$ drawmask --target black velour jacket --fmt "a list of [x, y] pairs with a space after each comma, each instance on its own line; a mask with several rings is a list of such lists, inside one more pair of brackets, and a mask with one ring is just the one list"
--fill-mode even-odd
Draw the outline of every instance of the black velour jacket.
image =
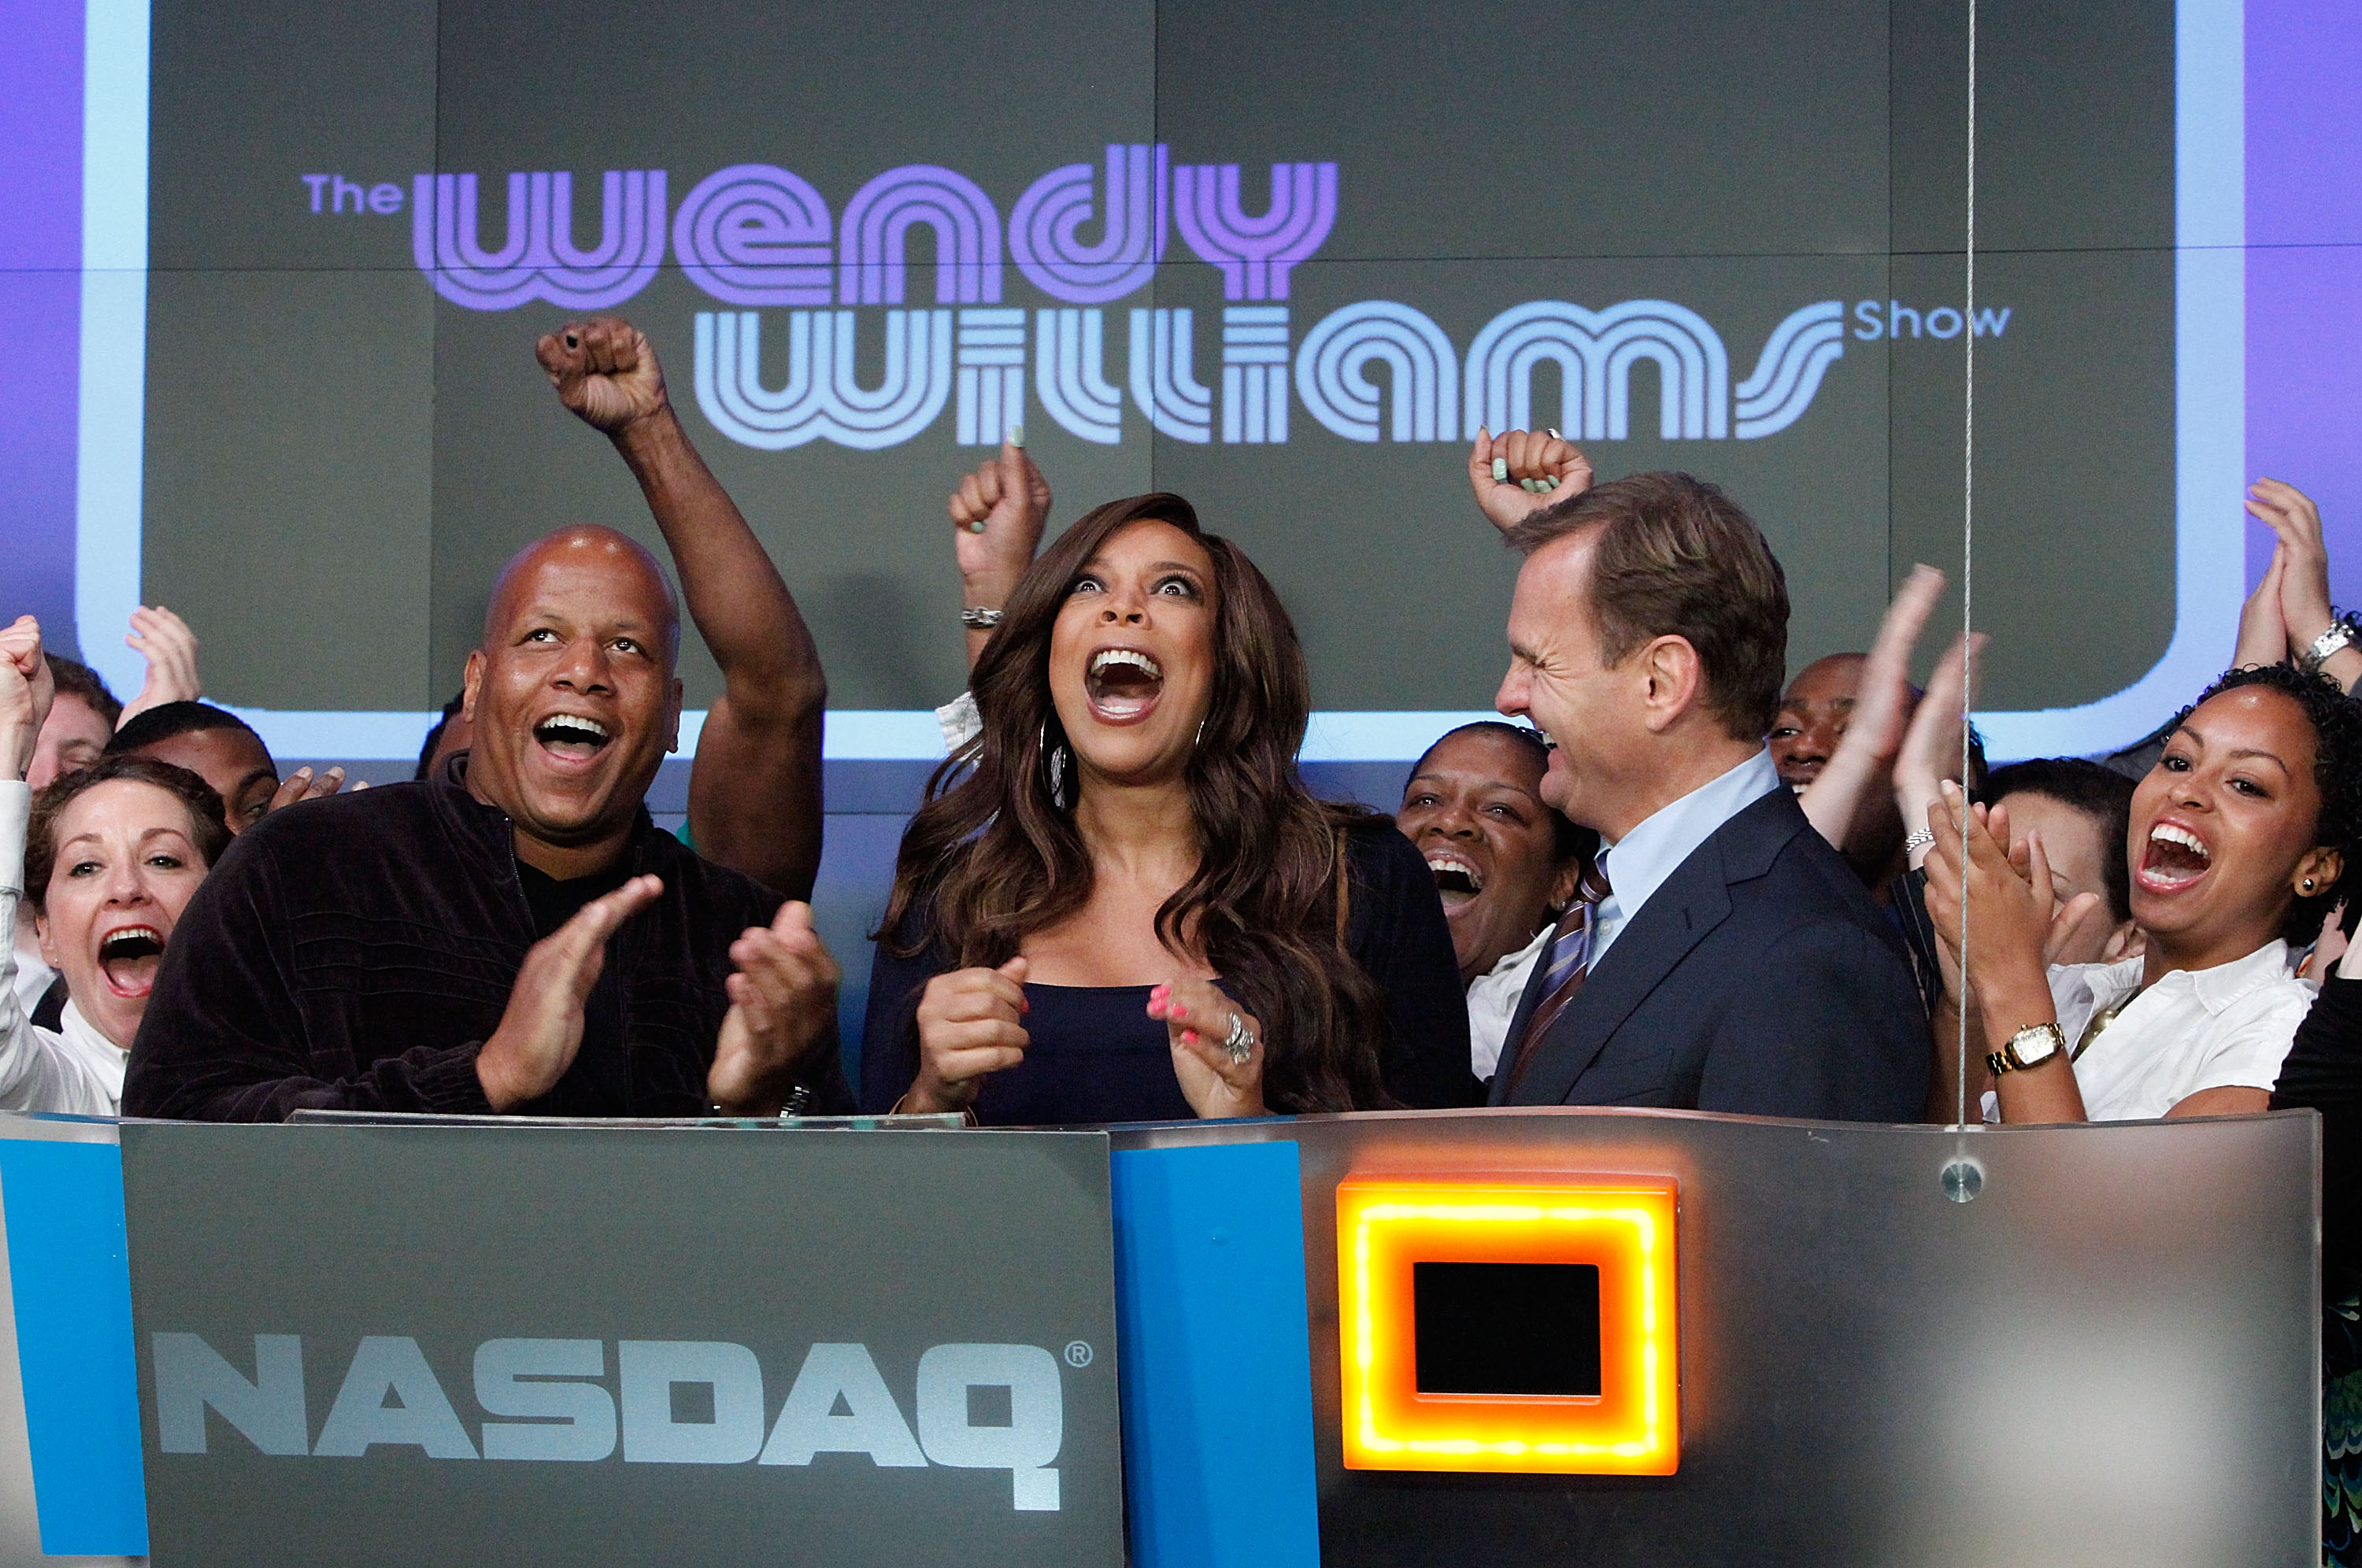
[[[1747, 806], [1699, 845], [1632, 917], [1518, 1070], [1507, 1054], [1492, 1085], [1491, 1103], [1639, 1106], [1831, 1121], [1915, 1121], [1922, 1117], [1931, 1063], [1926, 1017], [1899, 933], [1835, 850], [1816, 832], [1784, 787]], [[1507, 1035], [1517, 1041], [1537, 1006], [1544, 965], [1538, 963]]]
[[[270, 814], [235, 841], [187, 905], [169, 942], [127, 1069], [125, 1115], [205, 1121], [282, 1121], [298, 1109], [490, 1114], [474, 1066], [481, 1044], [496, 1030], [535, 928], [515, 869], [512, 821], [467, 791], [462, 753], [429, 781], [400, 783], [299, 804]], [[655, 826], [643, 807], [629, 851], [631, 873], [660, 876], [664, 891], [609, 939], [606, 966], [621, 983], [625, 1063], [599, 1077], [624, 1087], [588, 1114], [678, 1118], [709, 1113], [706, 1079], [728, 1003], [729, 947], [747, 926], [769, 924], [783, 899], [755, 880], [705, 861]], [[851, 1108], [832, 1021], [806, 1071], [815, 1113]]]

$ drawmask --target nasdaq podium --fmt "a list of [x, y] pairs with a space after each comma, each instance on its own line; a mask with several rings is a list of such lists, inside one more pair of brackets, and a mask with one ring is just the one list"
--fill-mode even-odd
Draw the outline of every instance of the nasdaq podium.
[[1407, 1112], [1014, 1133], [898, 1119], [855, 1123], [552, 1124], [382, 1118], [249, 1127], [0, 1118], [6, 1312], [0, 1314], [0, 1565], [149, 1557], [161, 1568], [218, 1564], [938, 1563], [1111, 1564], [2312, 1562], [2318, 1560], [2318, 1122], [2309, 1112], [2165, 1123], [1959, 1132], [1631, 1111]]

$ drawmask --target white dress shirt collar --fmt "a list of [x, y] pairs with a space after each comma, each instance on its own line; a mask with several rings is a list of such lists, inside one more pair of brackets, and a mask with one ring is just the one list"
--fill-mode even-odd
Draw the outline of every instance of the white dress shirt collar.
[[[2314, 994], [2313, 987], [2290, 972], [2287, 943], [2276, 939], [2245, 957], [2205, 969], [2170, 971], [2143, 990], [2144, 960], [2053, 967], [2048, 974], [2058, 1023], [2070, 1049], [2081, 1051], [2072, 1066], [2090, 1121], [2153, 1119], [2164, 1116], [2181, 1100], [2208, 1088], [2232, 1087], [2268, 1090]], [[2096, 1012], [2121, 1006], [2114, 1021], [2085, 1045], [2083, 1034]]]
[[1783, 788], [1766, 747], [1729, 770], [1657, 811], [1601, 853], [1601, 866], [1612, 890], [1600, 906], [1590, 960], [1595, 966], [1652, 895], [1699, 846], [1736, 815], [1765, 796]]
[[127, 1051], [116, 1045], [86, 1019], [74, 1002], [70, 999], [63, 1007], [59, 1035], [66, 1050], [84, 1066], [106, 1092], [112, 1109], [120, 1105], [127, 1064]]
[[1529, 982], [1532, 969], [1557, 930], [1555, 921], [1546, 922], [1522, 948], [1503, 956], [1491, 969], [1467, 985], [1466, 997], [1470, 1025], [1472, 1069], [1479, 1079], [1489, 1079], [1496, 1069], [1508, 1028]]

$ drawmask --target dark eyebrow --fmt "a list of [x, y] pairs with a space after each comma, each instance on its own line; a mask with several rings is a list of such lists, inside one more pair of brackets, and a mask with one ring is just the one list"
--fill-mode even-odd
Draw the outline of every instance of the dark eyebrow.
[[272, 767], [261, 767], [253, 769], [240, 778], [235, 787], [234, 793], [242, 794], [259, 779], [269, 779], [275, 789], [281, 781]]
[[[1534, 791], [1509, 780], [1494, 778], [1485, 780], [1476, 788], [1482, 790], [1507, 791], [1540, 805], [1539, 798]], [[1405, 785], [1406, 791], [1424, 778], [1443, 779], [1444, 776], [1430, 771], [1415, 774]]]
[[[2230, 760], [2260, 759], [2270, 762], [2287, 776], [2295, 777], [2295, 771], [2278, 755], [2262, 748], [2229, 748], [2226, 755]], [[2175, 732], [2175, 737], [2186, 737], [2200, 750], [2205, 750], [2207, 742], [2203, 734], [2186, 723]]]

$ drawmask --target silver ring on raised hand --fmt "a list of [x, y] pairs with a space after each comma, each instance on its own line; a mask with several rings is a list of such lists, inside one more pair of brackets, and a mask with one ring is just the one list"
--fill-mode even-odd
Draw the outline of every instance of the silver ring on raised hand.
[[1256, 1036], [1248, 1027], [1243, 1016], [1234, 1012], [1231, 1016], [1230, 1031], [1222, 1043], [1233, 1064], [1242, 1066], [1249, 1060], [1257, 1043]]

